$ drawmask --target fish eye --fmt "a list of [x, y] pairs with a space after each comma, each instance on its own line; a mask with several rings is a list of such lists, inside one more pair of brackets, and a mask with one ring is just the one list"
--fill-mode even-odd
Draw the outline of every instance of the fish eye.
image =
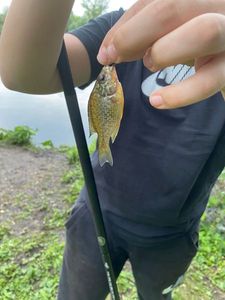
[[107, 79], [106, 78], [105, 74], [101, 74], [98, 76], [98, 80], [101, 82], [103, 82]]

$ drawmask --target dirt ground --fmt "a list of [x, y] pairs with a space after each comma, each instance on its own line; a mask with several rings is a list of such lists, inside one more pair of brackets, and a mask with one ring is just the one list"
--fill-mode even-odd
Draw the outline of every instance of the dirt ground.
[[[29, 230], [40, 230], [43, 225], [42, 219], [46, 214], [45, 205], [52, 208], [65, 208], [65, 202], [62, 201], [66, 186], [62, 184], [61, 180], [62, 176], [70, 167], [64, 154], [50, 150], [48, 151], [41, 151], [35, 152], [18, 147], [12, 146], [0, 146], [0, 224], [6, 222], [4, 221], [10, 222], [11, 232], [13, 234], [20, 235], [29, 228]], [[32, 208], [33, 212], [31, 216], [27, 218], [16, 218], [16, 222], [14, 222], [16, 214], [17, 215], [28, 212], [30, 206]]]

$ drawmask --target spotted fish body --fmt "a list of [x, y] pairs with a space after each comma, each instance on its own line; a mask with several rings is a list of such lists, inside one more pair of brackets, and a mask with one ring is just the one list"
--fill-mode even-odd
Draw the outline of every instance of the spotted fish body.
[[111, 139], [112, 142], [114, 142], [119, 130], [120, 124], [123, 114], [124, 103], [124, 99], [122, 87], [118, 79], [116, 72], [115, 66], [104, 66], [97, 79], [89, 100], [88, 105], [88, 114], [90, 131], [90, 135], [96, 132], [98, 135], [98, 142], [99, 162], [102, 167], [106, 161], [112, 166], [113, 164], [113, 160], [109, 144]]

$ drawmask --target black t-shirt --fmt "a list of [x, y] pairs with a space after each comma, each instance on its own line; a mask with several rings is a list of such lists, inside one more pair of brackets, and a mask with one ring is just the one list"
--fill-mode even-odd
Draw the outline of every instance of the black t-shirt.
[[[213, 185], [224, 166], [225, 160], [225, 137], [224, 133], [225, 105], [222, 95], [218, 93], [199, 103], [172, 110], [157, 110], [149, 104], [148, 96], [153, 91], [159, 88], [185, 79], [194, 74], [194, 68], [184, 65], [166, 68], [156, 73], [152, 73], [144, 67], [142, 60], [118, 64], [116, 67], [119, 79], [123, 87], [125, 98], [124, 114], [116, 141], [111, 146], [114, 163], [113, 167], [107, 164], [100, 168], [97, 151], [93, 155], [92, 160], [98, 191], [102, 209], [112, 220], [124, 236], [136, 242], [142, 241], [146, 242], [155, 237], [181, 233], [198, 221], [205, 209]], [[95, 79], [102, 68], [96, 58], [101, 43], [106, 33], [125, 12], [121, 10], [106, 14], [71, 32], [79, 38], [87, 49], [91, 64], [91, 79], [83, 88]], [[86, 188], [81, 193], [81, 198], [86, 198]]]

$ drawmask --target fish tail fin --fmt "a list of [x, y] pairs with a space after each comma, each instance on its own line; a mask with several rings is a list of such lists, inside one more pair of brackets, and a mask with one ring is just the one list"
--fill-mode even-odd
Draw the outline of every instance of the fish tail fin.
[[113, 160], [111, 152], [109, 145], [100, 141], [99, 142], [99, 149], [98, 147], [99, 153], [99, 161], [101, 168], [107, 161], [112, 167], [113, 165]]

